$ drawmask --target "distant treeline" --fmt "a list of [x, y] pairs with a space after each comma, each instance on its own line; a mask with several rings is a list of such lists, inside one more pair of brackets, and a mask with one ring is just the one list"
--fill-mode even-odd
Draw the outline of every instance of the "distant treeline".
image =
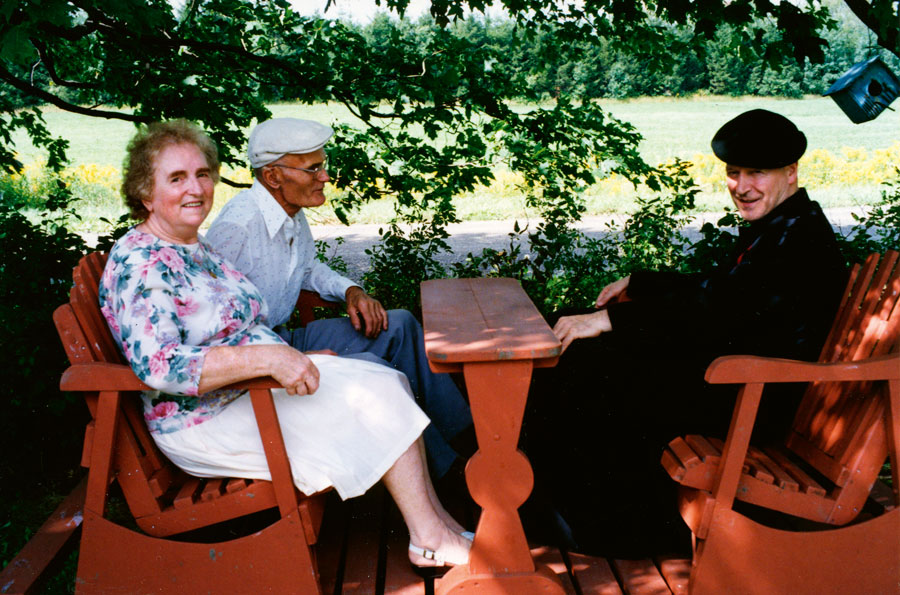
[[[629, 98], [645, 96], [683, 96], [699, 93], [734, 96], [753, 95], [797, 98], [807, 94], [821, 94], [855, 63], [874, 55], [880, 55], [896, 72], [900, 72], [900, 62], [892, 55], [878, 48], [862, 26], [848, 21], [826, 35], [829, 43], [823, 64], [789, 62], [776, 69], [766, 63], [766, 59], [745, 46], [740, 53], [727, 49], [726, 41], [732, 33], [728, 27], [720, 27], [713, 40], [697, 48], [686, 42], [691, 32], [660, 23], [682, 55], [676, 56], [674, 69], [667, 61], [614, 47], [609, 43], [575, 43], [559, 40], [552, 29], [524, 32], [511, 21], [471, 17], [453, 24], [450, 31], [478, 48], [489, 48], [494, 61], [492, 68], [523, 82], [527, 100], [543, 100], [563, 94], [587, 98]], [[352, 25], [373, 44], [379, 46], [396, 42], [415, 43], [435, 34], [433, 24], [427, 17], [416, 21], [391, 19], [382, 14], [366, 26]], [[769, 41], [782, 34], [773, 24], [763, 24], [764, 40]]]
[[[435, 35], [453, 36], [460, 51], [477, 51], [486, 55], [486, 65], [520, 88], [522, 101], [542, 101], [564, 95], [577, 98], [608, 98], [619, 99], [649, 96], [686, 96], [698, 93], [733, 96], [749, 95], [794, 98], [810, 94], [821, 94], [855, 63], [878, 54], [895, 72], [900, 73], [900, 60], [877, 47], [867, 30], [857, 23], [845, 22], [825, 36], [829, 45], [825, 50], [825, 61], [820, 64], [790, 62], [777, 65], [768, 64], [765, 56], [746, 46], [729, 50], [728, 40], [732, 33], [728, 26], [719, 27], [711, 41], [702, 44], [690, 43], [691, 31], [663, 23], [658, 25], [672, 41], [672, 56], [641, 55], [640, 50], [626, 49], [603, 40], [573, 42], [560, 36], [551, 28], [517, 28], [513, 20], [474, 16], [453, 23], [446, 29], [439, 29], [428, 16], [416, 20], [400, 19], [382, 13], [365, 26], [346, 21], [341, 24], [364, 38], [371, 47], [383, 49], [401, 45], [422, 48], [423, 62], [414, 67], [428, 68], [426, 44]], [[259, 88], [266, 101], [291, 101], [296, 99], [290, 85], [263, 85]], [[9, 94], [20, 107], [39, 102], [0, 82], [0, 90]], [[763, 42], [774, 40], [783, 33], [772, 24], [762, 23]], [[53, 86], [40, 69], [32, 80], [38, 87]], [[632, 48], [640, 48], [640, 43], [631, 42]], [[66, 90], [60, 93], [67, 100]]]

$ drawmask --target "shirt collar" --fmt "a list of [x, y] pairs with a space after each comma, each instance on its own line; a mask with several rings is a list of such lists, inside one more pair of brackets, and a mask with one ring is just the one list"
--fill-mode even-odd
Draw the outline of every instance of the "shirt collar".
[[293, 221], [271, 194], [257, 179], [251, 188], [251, 194], [261, 213], [270, 239], [273, 239], [283, 226], [288, 225], [293, 227]]

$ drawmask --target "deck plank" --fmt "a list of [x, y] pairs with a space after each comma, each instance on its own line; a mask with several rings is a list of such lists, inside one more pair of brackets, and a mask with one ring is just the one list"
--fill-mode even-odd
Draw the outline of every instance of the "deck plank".
[[[330, 501], [319, 544], [319, 564], [324, 593], [415, 595], [425, 595], [433, 592], [433, 585], [416, 575], [407, 561], [408, 532], [399, 512], [384, 489], [377, 485], [365, 495], [347, 502]], [[655, 563], [651, 560], [612, 560], [575, 553], [565, 553], [554, 547], [535, 545], [531, 551], [536, 563], [546, 565], [560, 578], [566, 593], [589, 595], [655, 595], [686, 594], [691, 560], [662, 557]]]
[[624, 592], [629, 595], [670, 595], [671, 591], [652, 560], [642, 559], [640, 560], [613, 560], [613, 565], [623, 585]]
[[321, 584], [323, 593], [328, 594], [335, 593], [340, 580], [341, 563], [348, 532], [348, 524], [349, 506], [340, 500], [335, 491], [328, 496], [323, 523], [315, 549]]
[[384, 592], [399, 595], [424, 595], [426, 591], [425, 586], [425, 581], [415, 573], [410, 564], [408, 555], [409, 535], [401, 516], [396, 506], [390, 505], [388, 515], [389, 519], [386, 525], [387, 534], [386, 539], [386, 565], [384, 585]]
[[606, 559], [573, 553], [568, 553], [575, 579], [584, 595], [622, 595], [622, 590], [612, 569]]
[[41, 580], [48, 574], [47, 570], [57, 561], [58, 556], [76, 541], [74, 537], [80, 534], [87, 484], [86, 475], [59, 505], [54, 512], [22, 549], [2, 570], [0, 574], [2, 593], [30, 593], [37, 589]]
[[379, 483], [365, 495], [347, 502], [350, 507], [348, 520], [350, 524], [345, 554], [345, 563], [340, 593], [370, 595], [377, 592], [376, 587], [378, 576], [381, 536], [384, 524], [384, 499], [388, 496]]
[[687, 595], [688, 591], [688, 583], [690, 575], [691, 563], [690, 559], [667, 557], [663, 557], [658, 560], [659, 569], [673, 595]]
[[573, 594], [577, 593], [567, 569], [566, 563], [560, 550], [556, 548], [547, 546], [538, 546], [531, 549], [532, 556], [536, 564], [541, 564], [545, 565], [551, 569], [561, 581], [567, 594]]

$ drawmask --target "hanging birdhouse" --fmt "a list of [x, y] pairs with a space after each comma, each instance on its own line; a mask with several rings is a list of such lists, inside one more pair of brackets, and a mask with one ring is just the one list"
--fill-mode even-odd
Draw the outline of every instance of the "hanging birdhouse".
[[873, 120], [900, 95], [900, 80], [877, 56], [856, 64], [837, 80], [824, 95], [830, 96], [855, 124]]

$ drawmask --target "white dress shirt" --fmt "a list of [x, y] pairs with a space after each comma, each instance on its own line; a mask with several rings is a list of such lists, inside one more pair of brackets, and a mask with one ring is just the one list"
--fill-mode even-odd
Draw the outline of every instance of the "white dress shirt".
[[343, 302], [348, 288], [358, 284], [334, 271], [316, 259], [316, 248], [309, 226], [302, 209], [293, 217], [289, 217], [271, 194], [256, 180], [252, 187], [239, 193], [224, 206], [206, 234], [206, 238], [215, 250], [227, 259], [259, 289], [268, 306], [267, 324], [272, 327], [285, 323], [290, 317], [301, 289], [316, 291], [326, 299]]

